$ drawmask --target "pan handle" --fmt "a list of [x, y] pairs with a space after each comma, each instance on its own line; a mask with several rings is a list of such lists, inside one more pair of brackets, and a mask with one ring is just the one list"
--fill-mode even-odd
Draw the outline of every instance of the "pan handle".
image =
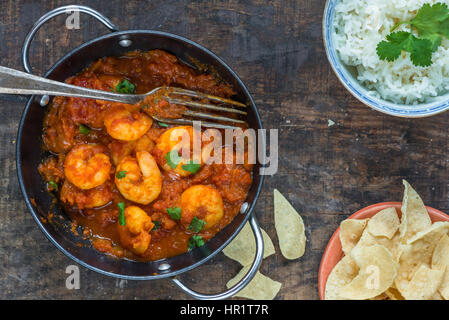
[[50, 11], [45, 14], [38, 20], [36, 22], [28, 33], [24, 41], [22, 49], [22, 61], [24, 68], [28, 73], [33, 73], [29, 61], [29, 50], [31, 42], [35, 34], [44, 23], [56, 16], [66, 13], [77, 11], [85, 13], [95, 18], [107, 27], [111, 32], [115, 32], [119, 31], [118, 27], [114, 24], [107, 18], [97, 11], [91, 8], [86, 6], [76, 5], [69, 5], [56, 8]]
[[218, 300], [230, 298], [241, 290], [252, 280], [256, 273], [260, 265], [263, 258], [264, 247], [262, 234], [259, 226], [253, 214], [250, 219], [250, 225], [254, 234], [256, 241], [256, 254], [255, 259], [246, 275], [236, 284], [234, 286], [223, 292], [215, 294], [203, 294], [195, 291], [189, 288], [176, 278], [172, 278], [172, 281], [180, 288], [185, 292], [195, 299], [204, 300]]

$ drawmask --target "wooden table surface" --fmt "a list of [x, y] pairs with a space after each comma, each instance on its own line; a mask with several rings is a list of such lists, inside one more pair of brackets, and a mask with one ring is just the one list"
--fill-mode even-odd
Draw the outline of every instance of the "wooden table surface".
[[[186, 37], [210, 49], [224, 59], [243, 80], [257, 103], [265, 128], [279, 129], [279, 171], [273, 176], [267, 177], [256, 209], [257, 219], [273, 240], [277, 253], [263, 261], [261, 272], [283, 283], [277, 299], [318, 299], [317, 279], [320, 260], [327, 241], [343, 219], [356, 210], [375, 203], [402, 200], [402, 179], [407, 179], [421, 195], [427, 205], [449, 212], [447, 113], [424, 119], [400, 119], [373, 111], [353, 98], [339, 82], [328, 64], [322, 43], [321, 24], [324, 0], [242, 1], [173, 1], [163, 0], [141, 1], [97, 1], [77, 1], [102, 12], [123, 29], [152, 29], [170, 32]], [[16, 137], [19, 120], [27, 99], [1, 97], [0, 138], [0, 298], [89, 299], [188, 299], [183, 293], [168, 280], [148, 281], [127, 281], [110, 278], [81, 267], [81, 289], [66, 290], [66, 267], [74, 263], [51, 244], [36, 225], [26, 207], [19, 189], [15, 157]], [[72, 4], [68, 1], [52, 1], [2, 0], [0, 16], [0, 65], [21, 69], [20, 50], [26, 33], [37, 19], [49, 10], [61, 5]], [[37, 74], [42, 74], [64, 54], [84, 41], [106, 33], [106, 29], [91, 18], [81, 15], [81, 30], [67, 30], [64, 26], [65, 17], [58, 17], [39, 30], [31, 49], [32, 64]], [[287, 261], [280, 253], [273, 218], [273, 188], [278, 189], [288, 198], [304, 219], [308, 241], [305, 255], [297, 261]], [[182, 280], [195, 289], [205, 292], [217, 292], [223, 290], [227, 281], [239, 271], [239, 265], [220, 254], [204, 265], [181, 276]], [[328, 126], [328, 120], [334, 121], [336, 125]]]

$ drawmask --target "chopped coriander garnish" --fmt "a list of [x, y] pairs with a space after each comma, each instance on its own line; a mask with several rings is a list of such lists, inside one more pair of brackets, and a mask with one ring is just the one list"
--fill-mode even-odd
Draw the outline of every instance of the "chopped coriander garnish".
[[195, 247], [199, 247], [203, 246], [205, 242], [204, 241], [202, 237], [203, 236], [198, 235], [194, 235], [189, 239], [188, 244], [188, 249], [189, 251], [195, 248]]
[[161, 227], [161, 222], [159, 221], [153, 221], [154, 226], [152, 230], [150, 231], [153, 231], [159, 229], [160, 225]]
[[162, 122], [158, 122], [158, 125], [162, 127], [166, 127], [164, 128], [168, 127], [168, 124]]
[[50, 187], [56, 191], [58, 191], [58, 187], [57, 183], [56, 183], [53, 181], [49, 181], [48, 183]]
[[121, 179], [125, 177], [127, 172], [125, 171], [120, 171], [116, 173], [116, 177], [117, 179]]
[[127, 225], [126, 224], [125, 215], [124, 211], [125, 209], [125, 203], [123, 202], [119, 202], [117, 205], [119, 209], [119, 224], [123, 226]]
[[186, 171], [190, 172], [194, 174], [200, 169], [201, 165], [193, 162], [193, 160], [192, 160], [187, 163], [188, 164], [182, 165], [182, 169]]
[[181, 158], [179, 155], [178, 150], [172, 150], [166, 154], [165, 159], [168, 165], [173, 169], [178, 165], [181, 159]]
[[177, 207], [172, 207], [174, 208], [167, 208], [166, 212], [170, 215], [171, 218], [175, 220], [179, 220], [181, 217], [181, 208]]
[[206, 224], [206, 221], [199, 219], [195, 216], [192, 220], [189, 226], [188, 225], [188, 230], [192, 231], [196, 233], [200, 232]]
[[[391, 33], [387, 36], [386, 40], [380, 42], [377, 46], [376, 50], [380, 59], [390, 61], [394, 61], [401, 55], [402, 51], [410, 52], [410, 58], [415, 66], [419, 66], [426, 67], [432, 65], [432, 53], [436, 51], [442, 42], [442, 37], [449, 38], [449, 9], [447, 5], [443, 3], [436, 3], [432, 5], [425, 3], [418, 11], [416, 16], [409, 21], [400, 21], [391, 29]], [[399, 26], [405, 24], [410, 25], [410, 32], [402, 31], [394, 32]], [[415, 31], [419, 34], [419, 38], [412, 33]]]
[[126, 79], [125, 79], [118, 83], [115, 89], [116, 92], [127, 94], [131, 94], [135, 92], [135, 85]]
[[79, 127], [79, 131], [81, 134], [88, 135], [90, 133], [90, 129], [86, 126], [82, 124], [80, 124]]

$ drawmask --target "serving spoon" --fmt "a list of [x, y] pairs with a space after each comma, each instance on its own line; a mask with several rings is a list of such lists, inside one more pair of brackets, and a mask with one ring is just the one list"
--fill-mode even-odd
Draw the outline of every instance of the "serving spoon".
[[[232, 100], [195, 91], [174, 87], [168, 87], [166, 86], [158, 87], [144, 94], [124, 94], [86, 88], [48, 79], [10, 68], [0, 66], [0, 93], [20, 95], [25, 94], [30, 94], [56, 96], [63, 96], [103, 100], [128, 104], [136, 104], [144, 100], [147, 96], [156, 95], [161, 98], [165, 99], [169, 103], [190, 107], [182, 113], [186, 118], [169, 119], [150, 115], [155, 121], [172, 124], [192, 125], [194, 120], [200, 120], [203, 127], [226, 128], [235, 128], [235, 126], [243, 126], [247, 125], [246, 121], [237, 118], [233, 118], [212, 113], [210, 111], [229, 113], [236, 115], [246, 116], [247, 112], [233, 107], [244, 108], [245, 104]], [[232, 124], [231, 125], [223, 124], [223, 122]], [[204, 99], [209, 103], [203, 103]], [[205, 119], [210, 121], [202, 121]]]

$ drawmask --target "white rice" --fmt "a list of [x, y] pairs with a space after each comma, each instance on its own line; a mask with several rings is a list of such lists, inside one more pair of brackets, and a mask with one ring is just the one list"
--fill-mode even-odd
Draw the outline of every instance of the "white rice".
[[[394, 62], [380, 60], [376, 52], [376, 47], [378, 43], [386, 38], [392, 28], [398, 21], [409, 20], [415, 16], [419, 8], [426, 3], [433, 4], [439, 2], [449, 4], [449, 0], [340, 0], [336, 7], [334, 22], [334, 39], [335, 47], [343, 63], [356, 68], [357, 72], [357, 78], [368, 90], [373, 90], [373, 94], [386, 100], [401, 104], [414, 104], [429, 101], [431, 98], [449, 92], [449, 40], [444, 37], [441, 45], [432, 57], [433, 64], [428, 67], [418, 67], [412, 64], [409, 53], [404, 53]], [[409, 31], [409, 26], [405, 25], [396, 30]]]

